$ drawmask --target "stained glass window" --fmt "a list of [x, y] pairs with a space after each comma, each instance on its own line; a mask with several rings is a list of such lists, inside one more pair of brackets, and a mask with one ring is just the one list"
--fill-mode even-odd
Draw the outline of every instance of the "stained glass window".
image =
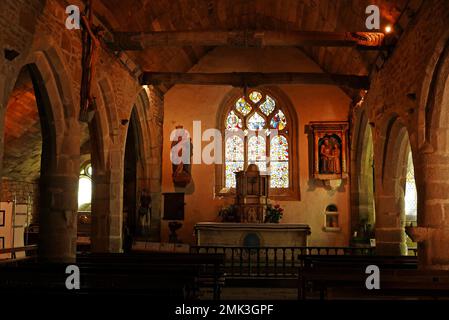
[[226, 187], [228, 188], [235, 187], [236, 182], [235, 179], [235, 172], [243, 170], [244, 164], [244, 146], [243, 139], [240, 137], [235, 135], [227, 138], [225, 151], [226, 157], [225, 165]]
[[270, 170], [271, 174], [270, 185], [271, 188], [289, 188], [289, 173], [288, 158], [289, 160], [288, 143], [286, 137], [282, 136], [276, 136], [271, 139], [270, 146]]
[[254, 103], [258, 103], [262, 98], [262, 94], [261, 93], [257, 91], [253, 91], [249, 96], [250, 100]]
[[288, 188], [289, 186], [288, 162], [271, 162], [270, 165], [270, 174], [271, 172], [270, 187], [273, 188]]
[[405, 195], [405, 208], [406, 216], [411, 217], [416, 217], [417, 213], [417, 193], [415, 179], [413, 162], [412, 155], [411, 151], [408, 156], [407, 167]]
[[259, 171], [264, 172], [266, 171], [266, 141], [264, 137], [260, 136], [251, 136], [248, 141], [248, 163], [251, 164], [253, 163], [259, 166]]
[[265, 119], [257, 112], [256, 112], [249, 118], [248, 123], [248, 128], [251, 130], [259, 130], [264, 128], [265, 126]]
[[273, 161], [288, 161], [289, 157], [288, 148], [288, 143], [287, 139], [283, 136], [276, 136], [271, 140], [270, 151], [270, 160]]
[[239, 129], [242, 129], [242, 120], [236, 115], [234, 111], [231, 111], [228, 115], [226, 121], [226, 129], [229, 130], [235, 131]]
[[277, 114], [275, 114], [271, 120], [271, 127], [275, 129], [282, 130], [284, 129], [287, 123], [284, 113], [280, 110], [279, 110]]
[[252, 108], [250, 104], [246, 101], [244, 97], [242, 97], [237, 101], [235, 105], [238, 112], [239, 111], [241, 114], [246, 115], [251, 112]]
[[267, 95], [266, 98], [265, 102], [260, 105], [259, 107], [262, 112], [267, 116], [271, 114], [275, 108], [275, 102], [271, 97]]
[[[289, 162], [290, 158], [289, 139], [289, 135], [287, 129], [287, 118], [280, 106], [278, 105], [273, 97], [266, 94], [262, 91], [251, 91], [246, 95], [238, 98], [224, 120], [225, 129], [233, 134], [226, 139], [225, 144], [225, 186], [228, 188], [235, 188], [235, 172], [243, 170], [250, 164], [255, 163], [261, 172], [265, 172], [271, 175], [271, 188], [289, 188], [291, 184], [290, 181]], [[279, 135], [269, 131], [273, 129], [279, 130], [283, 134]], [[242, 130], [240, 135], [238, 130]]]

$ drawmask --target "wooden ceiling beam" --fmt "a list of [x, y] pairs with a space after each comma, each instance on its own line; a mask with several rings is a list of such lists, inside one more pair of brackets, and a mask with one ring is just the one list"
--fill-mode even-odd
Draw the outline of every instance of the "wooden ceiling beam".
[[246, 72], [224, 73], [180, 73], [158, 72], [144, 72], [141, 76], [140, 81], [141, 85], [174, 85], [178, 84], [199, 85], [231, 85], [235, 87], [255, 87], [263, 85], [296, 84], [321, 85], [334, 85], [347, 87], [355, 89], [369, 89], [369, 76], [318, 73], [285, 72], [283, 73], [258, 73]]
[[165, 31], [161, 32], [144, 32], [140, 33], [132, 32], [117, 32], [113, 34], [114, 40], [108, 44], [113, 50], [143, 50], [148, 48], [165, 46], [169, 47], [190, 46], [220, 46], [243, 47], [254, 47], [259, 48], [269, 46], [318, 46], [341, 47], [359, 47], [363, 49], [367, 49], [378, 50], [383, 48], [384, 33], [374, 32], [331, 32], [309, 31]]

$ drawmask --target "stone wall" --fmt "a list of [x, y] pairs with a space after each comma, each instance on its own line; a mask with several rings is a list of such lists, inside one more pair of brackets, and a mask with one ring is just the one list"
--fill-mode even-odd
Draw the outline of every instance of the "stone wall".
[[1, 187], [2, 191], [0, 199], [1, 202], [9, 202], [13, 201], [15, 196], [17, 203], [27, 203], [31, 206], [32, 222], [38, 222], [38, 217], [39, 187], [37, 183], [18, 181], [7, 179], [2, 179]]
[[[408, 136], [413, 156], [418, 195], [418, 227], [410, 230], [416, 239], [420, 239], [419, 249], [420, 265], [426, 268], [447, 269], [449, 265], [448, 243], [449, 235], [449, 197], [449, 168], [448, 119], [445, 110], [446, 97], [445, 84], [447, 80], [447, 56], [449, 32], [447, 25], [449, 18], [449, 2], [442, 0], [423, 1], [418, 13], [410, 19], [408, 27], [401, 36], [394, 51], [388, 58], [380, 70], [376, 70], [371, 77], [371, 87], [362, 106], [366, 111], [373, 129], [376, 194], [376, 239], [387, 248], [386, 253], [396, 254], [405, 243], [405, 238], [399, 234], [404, 231], [403, 205], [401, 197], [400, 181], [388, 174], [403, 167], [406, 157], [399, 155], [402, 160], [395, 161], [396, 154], [401, 152], [402, 136]], [[393, 145], [398, 147], [392, 151], [389, 151]]]
[[[78, 120], [80, 79], [81, 75], [81, 51], [80, 30], [67, 30], [64, 25], [67, 16], [65, 12], [66, 2], [61, 0], [37, 1], [23, 1], [0, 1], [0, 47], [15, 50], [20, 54], [12, 61], [6, 60], [2, 53], [0, 62], [0, 160], [3, 156], [3, 145], [4, 111], [12, 89], [21, 68], [27, 64], [33, 64], [42, 78], [42, 84], [49, 99], [49, 109], [54, 120], [51, 127], [54, 133], [54, 139], [49, 142], [52, 152], [49, 157], [48, 168], [41, 173], [42, 186], [49, 189], [43, 192], [46, 196], [40, 215], [48, 225], [40, 230], [48, 235], [48, 242], [44, 239], [42, 253], [51, 258], [59, 256], [64, 260], [74, 256], [74, 238], [76, 234], [77, 188], [78, 184], [81, 129]], [[97, 220], [94, 231], [97, 237], [93, 241], [97, 243], [96, 247], [106, 251], [121, 251], [123, 160], [127, 126], [122, 120], [130, 118], [131, 110], [142, 90], [137, 80], [138, 71], [133, 63], [123, 54], [117, 55], [101, 47], [92, 91], [97, 98], [98, 106], [94, 123], [88, 127], [90, 134], [97, 144], [96, 154], [92, 156], [97, 186], [94, 198]], [[140, 120], [146, 131], [151, 124], [154, 138], [154, 142], [148, 137], [143, 144], [143, 148], [148, 151], [154, 147], [153, 166], [146, 168], [147, 174], [143, 179], [150, 185], [150, 176], [157, 180], [160, 169], [160, 152], [154, 144], [161, 135], [161, 121], [162, 113], [161, 102], [157, 102], [154, 107], [150, 104], [144, 108], [152, 109], [153, 118], [159, 120], [151, 122], [143, 117], [147, 115], [143, 112]], [[151, 102], [162, 101], [161, 97], [156, 98], [152, 93], [154, 89], [150, 87], [147, 91], [150, 95]], [[58, 238], [61, 245], [57, 248], [51, 246], [52, 238]], [[56, 230], [61, 222], [64, 226], [62, 235]], [[50, 212], [54, 212], [51, 221], [44, 217], [50, 217]], [[82, 6], [80, 1], [74, 1], [75, 4]], [[160, 192], [160, 188], [156, 188], [155, 193]], [[64, 222], [68, 218], [70, 223]]]

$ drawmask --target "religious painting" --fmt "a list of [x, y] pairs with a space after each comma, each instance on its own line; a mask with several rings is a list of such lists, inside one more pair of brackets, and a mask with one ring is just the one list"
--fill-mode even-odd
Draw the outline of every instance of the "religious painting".
[[324, 180], [342, 179], [347, 177], [347, 134], [348, 126], [347, 122], [311, 122], [310, 126], [313, 136], [313, 174], [314, 178]]
[[181, 126], [176, 126], [176, 131], [175, 140], [171, 144], [172, 177], [175, 187], [184, 188], [189, 185], [192, 179], [191, 172], [191, 167], [193, 152], [193, 145], [187, 131]]

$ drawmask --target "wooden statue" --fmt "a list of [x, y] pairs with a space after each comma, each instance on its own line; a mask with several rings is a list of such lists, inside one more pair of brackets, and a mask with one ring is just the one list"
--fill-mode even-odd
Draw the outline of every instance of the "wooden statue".
[[[188, 138], [187, 133], [182, 126], [177, 126], [176, 129], [179, 130], [183, 130], [182, 134], [178, 135], [177, 140], [171, 143], [171, 148], [172, 156], [171, 154], [172, 168], [173, 171], [172, 176], [173, 182], [176, 187], [184, 188], [189, 185], [192, 179], [191, 172], [191, 165], [193, 153], [193, 145], [190, 138]], [[190, 154], [188, 157], [183, 152]], [[173, 161], [176, 159], [181, 161]]]

